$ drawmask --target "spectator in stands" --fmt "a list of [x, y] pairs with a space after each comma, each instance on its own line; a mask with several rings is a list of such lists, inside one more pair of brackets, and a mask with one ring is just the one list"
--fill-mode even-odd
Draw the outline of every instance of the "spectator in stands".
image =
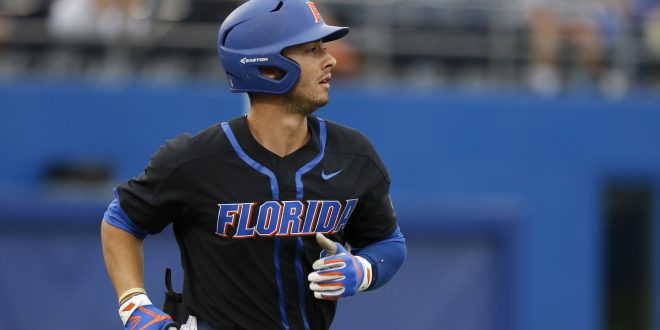
[[6, 17], [1, 7], [0, 10], [0, 52], [2, 52], [5, 46], [6, 41], [9, 36], [9, 27], [6, 20]]
[[651, 77], [645, 77], [651, 79], [650, 83], [660, 88], [660, 0], [636, 0], [635, 5], [635, 11], [633, 20], [640, 23], [638, 27], [642, 36], [643, 47], [646, 54], [646, 60], [649, 62], [647, 66], [650, 70], [646, 73]]
[[[529, 74], [529, 84], [532, 90], [543, 96], [551, 97], [557, 95], [562, 91], [565, 80], [571, 78], [583, 84], [590, 85], [596, 84], [603, 78], [606, 71], [607, 51], [608, 40], [605, 34], [606, 28], [610, 28], [621, 12], [617, 0], [522, 0], [526, 3], [527, 21], [530, 31], [531, 61], [531, 66]], [[575, 65], [571, 76], [563, 77], [561, 71], [562, 53], [564, 49], [574, 50], [570, 54], [569, 62]]]
[[62, 39], [75, 41], [100, 39], [110, 43], [125, 37], [133, 39], [144, 37], [149, 31], [149, 12], [147, 8], [147, 2], [143, 0], [54, 0], [52, 4], [48, 23], [49, 29], [53, 35]]

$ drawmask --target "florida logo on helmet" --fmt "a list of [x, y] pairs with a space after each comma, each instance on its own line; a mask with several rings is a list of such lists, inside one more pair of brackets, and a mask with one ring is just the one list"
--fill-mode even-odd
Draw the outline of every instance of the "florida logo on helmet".
[[315, 18], [315, 23], [317, 23], [321, 22], [322, 19], [320, 14], [314, 3], [314, 2], [313, 2], [310, 1], [306, 2]]

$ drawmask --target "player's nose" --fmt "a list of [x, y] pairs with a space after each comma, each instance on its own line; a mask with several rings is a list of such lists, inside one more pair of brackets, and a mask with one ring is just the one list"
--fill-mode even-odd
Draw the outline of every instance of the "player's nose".
[[331, 70], [336, 66], [337, 62], [336, 58], [322, 45], [322, 46], [324, 50], [324, 56], [323, 69], [327, 70]]

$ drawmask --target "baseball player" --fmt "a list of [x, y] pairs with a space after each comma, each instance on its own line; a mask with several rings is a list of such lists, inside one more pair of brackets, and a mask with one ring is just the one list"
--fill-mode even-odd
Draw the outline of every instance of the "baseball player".
[[313, 2], [302, 0], [250, 0], [227, 16], [219, 31], [218, 48], [221, 62], [228, 76], [231, 92], [247, 92], [251, 101], [248, 114], [210, 127], [194, 135], [182, 135], [166, 142], [153, 156], [142, 174], [116, 187], [115, 198], [104, 215], [101, 230], [105, 262], [119, 299], [119, 315], [126, 329], [166, 329], [177, 326], [171, 317], [151, 303], [144, 289], [142, 241], [146, 235], [158, 233], [171, 223], [180, 249], [184, 276], [183, 303], [191, 315], [181, 329], [328, 329], [333, 319], [338, 299], [380, 287], [391, 279], [404, 261], [406, 254], [405, 240], [398, 226], [389, 193], [390, 178], [382, 161], [368, 140], [357, 131], [312, 115], [314, 111], [328, 103], [331, 75], [337, 60], [325, 49], [325, 44], [347, 35], [349, 28], [326, 25]]

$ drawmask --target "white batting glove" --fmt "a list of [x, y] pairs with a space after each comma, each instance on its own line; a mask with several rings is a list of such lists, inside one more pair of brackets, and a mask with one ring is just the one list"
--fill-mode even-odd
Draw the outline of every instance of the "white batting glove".
[[126, 330], [132, 329], [157, 330], [163, 330], [178, 329], [178, 325], [174, 323], [171, 317], [153, 305], [145, 294], [139, 294], [133, 296], [121, 304], [119, 310], [119, 314]]
[[318, 243], [323, 249], [322, 258], [314, 262], [312, 266], [315, 271], [309, 274], [310, 288], [317, 299], [334, 300], [353, 295], [358, 292], [368, 289], [372, 281], [372, 264], [365, 259], [359, 256], [354, 256], [341, 245], [330, 240], [320, 233], [317, 233], [316, 238]]

